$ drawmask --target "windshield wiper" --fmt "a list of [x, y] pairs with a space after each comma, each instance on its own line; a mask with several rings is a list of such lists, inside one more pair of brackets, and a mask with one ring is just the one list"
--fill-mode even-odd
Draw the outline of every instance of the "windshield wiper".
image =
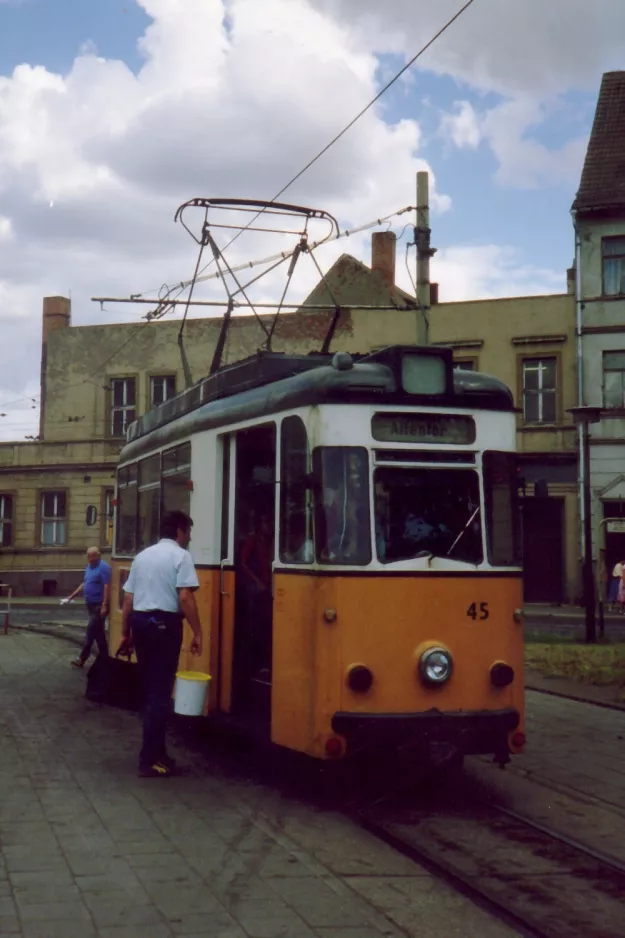
[[470, 525], [480, 510], [480, 506], [478, 505], [469, 518], [464, 527], [460, 532], [456, 538], [447, 552], [447, 556], [449, 556], [456, 546], [468, 529]]

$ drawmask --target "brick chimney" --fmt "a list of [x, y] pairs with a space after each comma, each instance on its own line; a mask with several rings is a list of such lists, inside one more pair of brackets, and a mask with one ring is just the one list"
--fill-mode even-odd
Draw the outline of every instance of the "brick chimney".
[[373, 271], [378, 271], [387, 285], [392, 288], [395, 284], [396, 244], [396, 236], [394, 232], [388, 231], [374, 232], [372, 236], [372, 261], [371, 266]]
[[567, 269], [567, 293], [570, 295], [575, 295], [576, 291], [576, 268], [574, 264], [572, 267]]
[[44, 439], [44, 421], [46, 396], [47, 360], [47, 345], [50, 335], [55, 331], [61, 328], [69, 327], [71, 323], [71, 301], [67, 298], [60, 296], [43, 297], [41, 370], [40, 381], [40, 429], [39, 433], [40, 439]]

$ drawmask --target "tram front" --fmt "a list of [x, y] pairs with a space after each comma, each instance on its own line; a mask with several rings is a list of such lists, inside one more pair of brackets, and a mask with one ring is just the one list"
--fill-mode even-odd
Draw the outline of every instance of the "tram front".
[[[502, 764], [523, 748], [523, 655], [522, 592], [515, 464], [515, 420], [510, 393], [492, 378], [475, 375], [455, 379], [458, 392], [439, 406], [410, 406], [396, 402], [328, 404], [313, 409], [304, 420], [308, 427], [313, 479], [314, 555], [293, 563], [294, 552], [283, 554], [275, 570], [272, 735], [274, 741], [325, 759], [374, 748], [414, 747], [425, 758], [451, 754], [490, 753]], [[289, 477], [281, 481], [283, 540], [289, 529], [301, 541], [306, 529], [304, 504], [289, 496]], [[289, 525], [289, 504], [301, 522]]]

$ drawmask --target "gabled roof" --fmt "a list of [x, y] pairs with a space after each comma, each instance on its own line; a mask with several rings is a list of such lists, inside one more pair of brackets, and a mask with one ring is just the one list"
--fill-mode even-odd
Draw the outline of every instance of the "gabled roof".
[[356, 306], [360, 303], [366, 306], [397, 304], [401, 308], [415, 304], [415, 298], [411, 296], [396, 286], [389, 286], [379, 271], [373, 270], [349, 254], [342, 254], [325, 274], [325, 283], [322, 279], [305, 300], [303, 305], [309, 304], [320, 305], [327, 303], [330, 309], [333, 304], [328, 288], [339, 304], [343, 303]]
[[596, 108], [594, 120], [583, 169], [580, 186], [573, 204], [573, 210], [577, 212], [587, 212], [595, 210], [625, 209], [625, 70], [604, 73]]

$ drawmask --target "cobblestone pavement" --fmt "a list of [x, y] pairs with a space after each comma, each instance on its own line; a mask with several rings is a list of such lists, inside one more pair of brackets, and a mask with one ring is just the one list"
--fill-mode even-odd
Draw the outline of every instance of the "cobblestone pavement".
[[0, 934], [34, 938], [163, 938], [178, 935], [219, 938], [376, 938], [406, 935], [422, 938], [508, 938], [513, 932], [424, 871], [338, 814], [318, 811], [254, 780], [226, 774], [205, 755], [176, 752], [191, 765], [187, 774], [167, 780], [140, 780], [134, 775], [140, 728], [136, 715], [91, 704], [83, 698], [84, 676], [69, 669], [72, 647], [54, 638], [23, 632], [0, 637]]

